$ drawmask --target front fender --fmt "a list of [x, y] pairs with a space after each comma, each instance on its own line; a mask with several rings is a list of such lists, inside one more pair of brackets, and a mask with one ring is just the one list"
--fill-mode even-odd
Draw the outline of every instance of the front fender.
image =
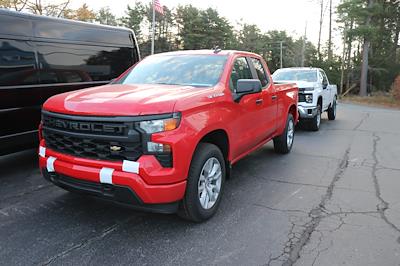
[[[152, 136], [152, 141], [154, 142], [166, 144], [170, 145], [172, 149], [174, 178], [173, 182], [179, 182], [187, 178], [191, 162], [195, 151], [198, 144], [204, 136], [213, 131], [221, 129], [226, 131], [214, 108], [203, 108], [205, 109], [194, 110], [183, 112], [181, 122], [178, 128], [171, 131], [154, 134]], [[155, 182], [162, 182], [162, 178], [161, 178]]]

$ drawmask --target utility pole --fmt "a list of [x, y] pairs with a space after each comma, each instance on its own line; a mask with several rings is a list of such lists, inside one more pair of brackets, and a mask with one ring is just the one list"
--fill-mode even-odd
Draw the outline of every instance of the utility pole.
[[340, 89], [340, 94], [343, 94], [344, 84], [344, 75], [345, 61], [346, 51], [347, 35], [347, 31], [348, 31], [347, 27], [347, 23], [345, 23], [344, 33], [343, 42], [343, 48], [341, 64], [341, 72]]
[[[284, 41], [277, 41], [275, 42], [269, 42], [265, 44], [270, 45], [272, 46], [269, 47], [271, 54], [272, 52], [271, 48], [272, 49], [275, 50], [280, 49], [280, 68], [283, 68], [283, 47], [284, 49], [283, 44], [286, 42]], [[279, 48], [276, 46], [278, 43], [279, 47]]]
[[325, 0], [321, 0], [320, 14], [319, 29], [318, 48], [317, 46], [318, 60], [321, 60], [321, 37], [322, 33], [323, 17], [324, 1]]
[[[368, 79], [369, 55], [370, 41], [369, 36], [364, 36], [363, 50], [362, 53], [362, 64], [361, 73], [360, 90], [359, 95], [362, 96], [367, 96], [367, 87]], [[373, 5], [373, 0], [368, 0], [368, 11], [369, 13], [366, 20], [365, 26], [368, 28], [370, 25], [372, 17], [371, 13], [371, 9]]]
[[283, 68], [283, 41], [280, 41], [280, 68]]
[[305, 29], [305, 33], [303, 38], [303, 42], [301, 56], [301, 67], [304, 67], [305, 59], [306, 42], [307, 34], [307, 23], [306, 21]]
[[330, 0], [330, 15], [329, 28], [329, 32], [328, 49], [328, 61], [331, 61], [332, 59], [333, 54], [332, 51], [332, 0]]
[[154, 53], [154, 47], [155, 31], [155, 5], [154, 0], [152, 2], [152, 30], [151, 47], [151, 55], [155, 54]]
[[[347, 35], [347, 44], [346, 67], [347, 71], [346, 80], [346, 88], [349, 88], [350, 86], [349, 70], [350, 68], [351, 63], [352, 47], [352, 40], [348, 34]], [[350, 24], [348, 30], [349, 31], [353, 30], [354, 23], [354, 19], [353, 18], [350, 20]]]

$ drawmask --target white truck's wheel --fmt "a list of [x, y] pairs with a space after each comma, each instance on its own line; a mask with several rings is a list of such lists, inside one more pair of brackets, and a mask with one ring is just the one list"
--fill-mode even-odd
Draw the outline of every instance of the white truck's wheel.
[[331, 120], [335, 120], [336, 118], [337, 107], [337, 103], [336, 96], [334, 99], [331, 107], [329, 107], [328, 112], [328, 119]]
[[318, 131], [320, 128], [321, 118], [322, 112], [322, 108], [320, 104], [318, 104], [317, 107], [317, 113], [314, 118], [311, 119], [309, 125], [310, 130], [314, 131]]

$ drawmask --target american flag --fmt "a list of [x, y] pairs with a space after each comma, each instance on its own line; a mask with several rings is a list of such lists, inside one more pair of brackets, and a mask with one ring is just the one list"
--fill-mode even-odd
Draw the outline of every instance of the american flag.
[[155, 10], [156, 11], [161, 14], [163, 15], [164, 13], [164, 9], [162, 5], [161, 5], [159, 0], [154, 0], [153, 3], [153, 7]]

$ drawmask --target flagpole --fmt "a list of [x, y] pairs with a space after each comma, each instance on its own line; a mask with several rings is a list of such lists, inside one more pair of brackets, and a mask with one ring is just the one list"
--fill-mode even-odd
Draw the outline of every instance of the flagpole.
[[154, 1], [156, 0], [153, 0], [152, 3], [152, 31], [151, 48], [151, 54], [154, 54], [154, 47], [155, 31], [155, 8]]

